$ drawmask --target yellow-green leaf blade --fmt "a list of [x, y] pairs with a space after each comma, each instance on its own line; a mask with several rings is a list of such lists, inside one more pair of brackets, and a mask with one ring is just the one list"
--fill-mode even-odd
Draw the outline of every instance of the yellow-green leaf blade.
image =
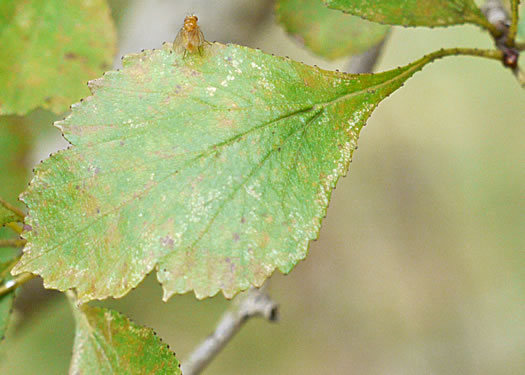
[[385, 24], [409, 26], [443, 26], [467, 23], [474, 23], [487, 28], [491, 27], [481, 11], [472, 0], [357, 0], [323, 0], [328, 7], [346, 12], [354, 15], [359, 16], [371, 21]]
[[105, 0], [18, 0], [0, 2], [0, 37], [2, 44], [0, 51], [0, 114], [24, 114], [38, 107], [48, 109], [56, 113], [62, 113], [68, 110], [70, 104], [89, 94], [85, 82], [99, 75], [110, 66], [115, 48], [116, 36], [108, 5]]
[[164, 289], [164, 297], [193, 290], [200, 299], [222, 291], [228, 298], [252, 285], [260, 285], [276, 269], [287, 272], [306, 255], [309, 241], [316, 238], [333, 188], [339, 177], [345, 174], [361, 128], [377, 104], [430, 60], [425, 58], [404, 67], [374, 75], [353, 75], [326, 71], [243, 47], [216, 43], [206, 47], [204, 53], [183, 57], [166, 46], [162, 49], [128, 56], [121, 71], [111, 72], [91, 84], [94, 96], [73, 107], [71, 115], [59, 125], [74, 147], [58, 153], [37, 168], [35, 178], [22, 198], [30, 210], [26, 221], [33, 229], [23, 234], [28, 242], [15, 272], [31, 272], [43, 276], [46, 286], [63, 290], [75, 288], [81, 301], [124, 295], [155, 268]]
[[318, 0], [279, 0], [276, 4], [276, 14], [280, 23], [284, 26], [287, 32], [297, 37], [309, 48], [315, 53], [329, 59], [334, 59], [363, 52], [383, 40], [388, 30], [386, 26], [375, 24], [354, 16], [346, 15], [326, 7]]
[[110, 375], [133, 374], [141, 375], [146, 374], [181, 374], [178, 362], [173, 352], [155, 334], [151, 329], [137, 325], [121, 314], [113, 310], [102, 308], [94, 308], [84, 305], [80, 307], [73, 306], [76, 323], [76, 332], [72, 359], [70, 369], [70, 374], [106, 374]]

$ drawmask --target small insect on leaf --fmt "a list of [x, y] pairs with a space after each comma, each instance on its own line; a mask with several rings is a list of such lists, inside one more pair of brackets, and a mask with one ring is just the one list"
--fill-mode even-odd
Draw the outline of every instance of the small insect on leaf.
[[174, 50], [179, 53], [184, 52], [184, 56], [186, 56], [186, 53], [194, 53], [198, 51], [201, 55], [201, 49], [205, 41], [203, 34], [197, 23], [198, 17], [194, 15], [185, 17], [184, 24], [178, 33], [174, 42]]

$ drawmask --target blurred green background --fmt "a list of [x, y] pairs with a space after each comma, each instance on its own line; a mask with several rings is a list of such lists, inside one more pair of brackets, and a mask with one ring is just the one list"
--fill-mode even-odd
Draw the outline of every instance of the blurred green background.
[[[275, 274], [270, 281], [269, 292], [280, 305], [281, 320], [275, 325], [256, 319], [249, 322], [204, 374], [517, 374], [525, 372], [525, 92], [512, 75], [495, 62], [471, 57], [450, 57], [428, 66], [378, 107], [364, 129], [347, 178], [340, 179], [318, 240], [312, 243], [308, 257], [287, 276]], [[120, 54], [161, 46], [162, 41], [171, 41], [186, 14], [197, 13], [207, 40], [234, 41], [330, 69], [346, 70], [347, 59], [329, 63], [314, 57], [285, 34], [271, 16], [271, 3], [249, 7], [250, 1], [207, 2], [153, 0], [149, 2], [114, 1], [119, 20]], [[67, 374], [74, 335], [73, 319], [63, 294], [43, 292], [38, 281], [19, 297], [9, 331], [0, 347], [0, 374]], [[137, 323], [152, 327], [183, 361], [197, 344], [211, 332], [223, 311], [231, 304], [221, 296], [199, 302], [192, 295], [176, 296], [164, 304], [161, 299], [161, 288], [152, 275], [126, 298], [95, 303], [121, 311]], [[387, 42], [376, 70], [380, 71], [403, 65], [437, 48], [461, 46], [492, 47], [489, 37], [475, 26], [440, 29], [394, 29]], [[25, 129], [43, 139], [28, 164], [35, 163], [60, 146], [60, 132], [52, 128], [48, 115], [34, 116], [35, 129], [49, 128], [47, 132]], [[175, 12], [166, 14], [170, 4], [177, 3]]]

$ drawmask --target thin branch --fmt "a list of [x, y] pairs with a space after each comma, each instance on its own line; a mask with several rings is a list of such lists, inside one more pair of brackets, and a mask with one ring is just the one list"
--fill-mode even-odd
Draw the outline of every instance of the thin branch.
[[0, 240], [0, 248], [3, 247], [22, 247], [26, 244], [26, 240], [20, 239], [13, 239], [9, 240]]
[[23, 221], [25, 216], [24, 212], [19, 209], [8, 202], [1, 198], [0, 199], [0, 205], [4, 207], [8, 210], [12, 212], [17, 216]]
[[494, 37], [496, 46], [502, 53], [502, 60], [503, 65], [511, 69], [515, 76], [520, 80], [518, 65], [518, 62], [521, 49], [518, 45], [517, 47], [515, 41], [518, 19], [518, 10], [519, 0], [511, 0], [511, 15], [509, 15], [503, 6], [500, 0], [487, 0], [483, 7], [483, 11], [489, 21], [502, 31], [502, 35], [499, 37]]
[[519, 69], [515, 69], [514, 72], [515, 75], [518, 81], [523, 88], [525, 88], [525, 72]]
[[196, 375], [200, 373], [228, 343], [232, 338], [250, 318], [259, 316], [264, 318], [271, 322], [277, 321], [278, 315], [278, 305], [261, 289], [252, 288], [244, 295], [239, 296], [239, 300], [232, 310], [228, 311], [223, 315], [214, 332], [203, 341], [193, 352], [185, 363], [183, 361], [182, 372], [185, 375]]
[[507, 37], [507, 46], [510, 47], [514, 47], [515, 43], [515, 40], [518, 28], [519, 12], [519, 0], [511, 0], [511, 21]]
[[0, 296], [7, 294], [28, 281], [36, 277], [36, 276], [30, 273], [23, 273], [14, 278], [15, 279], [8, 280], [0, 286]]

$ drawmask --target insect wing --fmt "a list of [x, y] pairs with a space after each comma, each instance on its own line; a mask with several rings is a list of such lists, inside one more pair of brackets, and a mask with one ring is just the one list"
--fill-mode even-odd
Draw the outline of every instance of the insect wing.
[[199, 45], [199, 47], [203, 45], [205, 41], [203, 33], [200, 28], [197, 31], [198, 47]]
[[181, 28], [176, 37], [173, 43], [173, 47], [175, 51], [176, 52], [181, 53], [185, 51], [186, 47], [186, 35], [185, 29]]

